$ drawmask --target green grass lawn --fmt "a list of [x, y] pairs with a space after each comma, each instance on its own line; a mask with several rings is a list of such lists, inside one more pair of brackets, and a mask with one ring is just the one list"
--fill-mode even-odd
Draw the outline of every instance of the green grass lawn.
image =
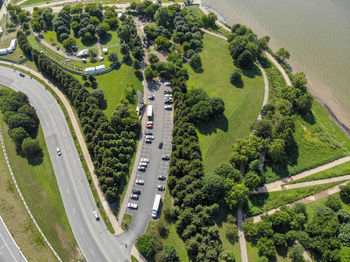
[[132, 221], [132, 216], [128, 214], [125, 214], [123, 218], [122, 224], [121, 226], [123, 230], [126, 230], [128, 228]]
[[254, 216], [284, 205], [290, 203], [325, 190], [343, 182], [342, 180], [337, 182], [329, 183], [320, 185], [312, 186], [301, 188], [291, 189], [274, 192], [252, 195], [249, 196], [248, 203], [246, 208], [245, 213], [248, 217]]
[[[300, 116], [296, 116], [294, 139], [295, 137], [295, 149], [293, 152], [289, 152], [288, 162], [288, 166], [276, 166], [274, 167], [268, 166], [265, 172], [266, 180], [268, 182], [287, 176], [295, 174], [300, 172], [326, 163], [346, 155], [350, 154], [350, 141], [343, 132], [330, 117], [325, 108], [315, 99], [312, 108], [312, 114], [303, 118]], [[269, 98], [270, 103], [274, 103], [277, 89], [285, 84], [282, 76], [279, 72], [277, 68], [270, 63], [265, 70], [268, 76], [271, 91], [271, 95]]]
[[62, 259], [66, 261], [80, 258], [79, 250], [66, 215], [58, 187], [56, 179], [49, 156], [41, 128], [39, 130], [37, 138], [43, 150], [43, 162], [39, 165], [35, 166], [28, 164], [27, 160], [17, 155], [15, 146], [8, 134], [8, 129], [1, 116], [1, 123], [8, 156], [14, 173], [23, 195], [35, 218], [48, 239]]
[[[135, 75], [133, 67], [126, 64], [123, 64], [120, 68], [109, 73], [96, 77], [98, 83], [98, 87], [104, 91], [105, 98], [107, 102], [107, 107], [104, 111], [105, 115], [109, 117], [111, 116], [117, 104], [119, 104], [121, 98], [125, 97], [124, 91], [127, 85], [127, 84], [131, 83], [134, 87], [136, 91], [138, 90], [143, 91], [142, 81], [139, 80]], [[133, 101], [129, 101], [131, 106], [136, 110], [137, 101], [137, 97], [135, 94]]]
[[228, 42], [212, 35], [205, 34], [203, 43], [204, 47], [200, 55], [202, 59], [204, 73], [195, 73], [189, 65], [186, 65], [190, 76], [188, 83], [188, 88], [203, 88], [211, 97], [216, 96], [223, 98], [225, 103], [225, 107], [224, 118], [215, 121], [211, 123], [207, 123], [201, 128], [199, 128], [199, 140], [203, 158], [204, 166], [206, 170], [211, 170], [219, 163], [228, 161], [232, 149], [232, 145], [235, 139], [248, 135], [250, 131], [250, 126], [256, 119], [263, 101], [264, 91], [264, 85], [261, 73], [256, 66], [250, 73], [255, 76], [243, 76], [244, 86], [240, 88], [233, 86], [230, 82], [230, 75], [235, 68], [228, 49]]
[[22, 6], [35, 4], [47, 2], [47, 0], [29, 0], [24, 2], [19, 6]]
[[[16, 39], [16, 30], [12, 32], [8, 32], [7, 28], [6, 27], [6, 18], [4, 15], [0, 22], [0, 26], [4, 31], [0, 39], [0, 49], [4, 49], [9, 47], [12, 39]], [[1, 55], [0, 58], [11, 59], [9, 60], [19, 61], [24, 58], [25, 58], [21, 49], [19, 47], [17, 42], [17, 46], [13, 53], [5, 55]]]
[[286, 183], [287, 184], [292, 184], [305, 182], [309, 181], [325, 179], [341, 176], [349, 175], [350, 173], [350, 162], [346, 162], [346, 163], [331, 168], [314, 174], [303, 178]]

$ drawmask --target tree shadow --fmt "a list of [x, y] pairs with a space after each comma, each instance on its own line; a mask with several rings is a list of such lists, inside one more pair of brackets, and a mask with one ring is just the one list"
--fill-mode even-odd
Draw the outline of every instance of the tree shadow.
[[209, 123], [205, 123], [198, 126], [197, 127], [200, 133], [204, 135], [210, 135], [214, 133], [217, 133], [217, 129], [219, 129], [227, 133], [229, 124], [228, 120], [225, 115], [222, 115], [221, 117], [217, 119], [212, 121]]
[[[249, 199], [252, 204], [253, 205], [259, 208], [260, 208], [264, 206], [269, 196], [269, 193], [262, 193], [260, 194], [253, 194], [249, 195]], [[245, 212], [248, 217], [249, 217], [253, 216], [252, 211], [251, 213], [247, 207]]]
[[307, 123], [311, 125], [312, 125], [316, 124], [316, 120], [314, 114], [311, 112], [309, 112], [309, 113], [305, 115], [301, 115], [302, 119]]
[[276, 249], [278, 255], [284, 258], [287, 258], [288, 248], [289, 247], [283, 247], [277, 246]]
[[240, 68], [244, 76], [245, 75], [247, 77], [251, 78], [255, 78], [257, 76], [261, 76], [262, 74], [258, 67], [254, 64], [251, 68]]
[[134, 74], [136, 77], [137, 78], [141, 81], [143, 80], [143, 75], [141, 71], [139, 70], [138, 70], [134, 72]]

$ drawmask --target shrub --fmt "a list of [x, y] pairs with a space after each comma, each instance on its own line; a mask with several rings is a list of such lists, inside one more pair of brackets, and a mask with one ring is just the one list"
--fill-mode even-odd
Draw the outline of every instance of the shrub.
[[303, 253], [304, 251], [302, 246], [300, 245], [295, 245], [289, 250], [288, 255], [288, 256], [292, 261], [293, 262], [302, 262], [304, 261], [303, 257]]
[[241, 72], [238, 70], [234, 70], [231, 74], [231, 79], [230, 77], [231, 82], [233, 85], [237, 85], [238, 86], [243, 84]]
[[343, 200], [344, 202], [349, 203], [350, 203], [350, 183], [347, 184], [343, 186], [340, 186], [340, 196]]
[[142, 236], [138, 238], [136, 243], [136, 247], [141, 254], [148, 258], [152, 257], [153, 254], [154, 256], [154, 242], [152, 237], [148, 235], [142, 235]]
[[22, 143], [22, 151], [24, 155], [28, 158], [32, 158], [34, 157], [41, 156], [43, 153], [38, 141], [29, 137], [28, 137], [24, 139]]
[[341, 200], [340, 199], [338, 195], [332, 195], [328, 197], [326, 202], [325, 205], [330, 208], [334, 211], [336, 212], [342, 208]]

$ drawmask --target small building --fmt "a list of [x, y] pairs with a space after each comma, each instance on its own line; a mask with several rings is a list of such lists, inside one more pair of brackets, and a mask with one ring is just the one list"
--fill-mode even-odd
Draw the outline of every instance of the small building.
[[95, 67], [89, 67], [85, 69], [85, 73], [90, 74], [95, 73]]
[[103, 53], [107, 54], [108, 52], [108, 48], [104, 48], [102, 49]]
[[88, 56], [88, 49], [86, 49], [79, 51], [76, 55], [77, 57], [81, 57]]
[[96, 71], [98, 72], [102, 72], [106, 70], [105, 65], [98, 65], [100, 66], [96, 66]]

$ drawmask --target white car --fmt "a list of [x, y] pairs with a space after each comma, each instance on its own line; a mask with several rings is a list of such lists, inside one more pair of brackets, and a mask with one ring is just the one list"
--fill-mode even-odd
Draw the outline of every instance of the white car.
[[139, 165], [138, 168], [139, 171], [145, 171], [146, 169], [146, 167], [142, 166]]
[[131, 199], [138, 200], [139, 199], [139, 195], [135, 194], [131, 194]]
[[138, 205], [134, 203], [128, 203], [127, 207], [128, 205], [128, 208], [133, 209], [137, 209], [138, 207]]
[[146, 135], [146, 139], [154, 140], [154, 136], [152, 135]]
[[147, 167], [148, 163], [144, 162], [140, 162], [139, 165], [139, 166], [146, 167]]
[[136, 180], [135, 183], [139, 185], [144, 185], [144, 180], [139, 179], [141, 180]]
[[95, 218], [98, 222], [100, 219], [97, 211], [94, 211], [93, 213], [95, 217]]
[[147, 121], [146, 125], [153, 125], [153, 121]]
[[150, 160], [147, 158], [142, 158], [141, 157], [140, 162], [144, 162], [149, 163]]
[[170, 86], [172, 84], [169, 82], [164, 82], [165, 87], [166, 86]]
[[61, 154], [61, 152], [58, 146], [56, 149], [57, 154], [60, 156]]
[[172, 105], [165, 105], [164, 108], [166, 110], [172, 110]]

